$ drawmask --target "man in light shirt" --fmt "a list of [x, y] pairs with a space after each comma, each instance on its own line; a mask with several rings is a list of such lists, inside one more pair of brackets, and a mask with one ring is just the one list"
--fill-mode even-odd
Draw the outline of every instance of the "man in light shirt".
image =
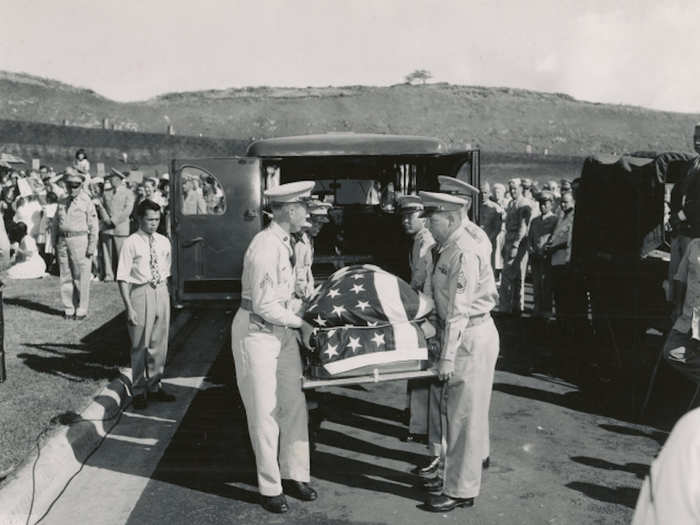
[[140, 228], [125, 240], [120, 254], [117, 275], [121, 295], [126, 308], [128, 329], [132, 344], [131, 355], [133, 404], [136, 409], [146, 408], [148, 400], [163, 401], [172, 401], [176, 398], [163, 390], [161, 384], [167, 353], [170, 313], [170, 304], [167, 283], [171, 266], [171, 246], [169, 240], [156, 232], [161, 216], [160, 206], [147, 199], [137, 205], [136, 215]]

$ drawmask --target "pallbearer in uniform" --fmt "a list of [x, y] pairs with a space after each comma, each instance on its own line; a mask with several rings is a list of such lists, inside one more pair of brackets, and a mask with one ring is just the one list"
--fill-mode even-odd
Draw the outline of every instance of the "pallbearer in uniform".
[[429, 480], [425, 488], [441, 494], [429, 497], [425, 507], [428, 511], [445, 512], [458, 507], [472, 506], [480, 491], [483, 462], [489, 450], [489, 431], [488, 416], [493, 379], [499, 348], [499, 336], [489, 312], [496, 304], [498, 296], [489, 260], [484, 251], [463, 227], [462, 209], [466, 203], [465, 199], [442, 193], [420, 192], [427, 213], [430, 217], [429, 227], [439, 247], [439, 255], [432, 273], [431, 287], [441, 328], [441, 357], [438, 367], [439, 376], [446, 382], [446, 435], [447, 447], [443, 480]]
[[167, 237], [157, 233], [162, 211], [159, 205], [148, 199], [138, 203], [135, 214], [140, 228], [125, 240], [121, 247], [117, 270], [117, 279], [127, 315], [127, 326], [132, 345], [131, 352], [133, 406], [137, 409], [145, 408], [148, 401], [174, 401], [175, 397], [163, 389], [161, 385], [167, 354], [170, 317], [170, 303], [167, 280], [171, 273], [171, 245]]
[[89, 195], [83, 190], [84, 176], [72, 168], [66, 168], [63, 178], [69, 194], [59, 201], [54, 217], [53, 232], [60, 270], [60, 291], [66, 319], [83, 319], [88, 315], [92, 257], [96, 252], [99, 230], [99, 223], [96, 210]]
[[306, 221], [303, 226], [301, 231], [291, 235], [294, 241], [295, 263], [295, 295], [299, 298], [305, 300], [309, 299], [314, 291], [315, 283], [312, 271], [313, 259], [314, 252], [313, 241], [320, 231], [323, 225], [329, 221], [327, 214], [329, 209], [333, 206], [329, 203], [322, 202], [317, 199], [310, 199], [307, 204], [309, 214]]
[[[431, 477], [436, 473], [439, 466], [442, 449], [441, 401], [442, 393], [442, 385], [439, 381], [422, 379], [408, 381], [409, 405], [409, 440], [417, 439], [419, 435], [427, 435], [430, 458], [426, 464], [417, 465], [413, 472], [424, 477]], [[430, 276], [432, 268], [432, 250], [435, 242], [422, 217], [423, 207], [421, 199], [417, 196], [402, 196], [398, 203], [404, 229], [407, 234], [413, 236], [413, 243], [409, 258], [409, 264], [411, 272], [411, 287], [418, 292], [425, 292], [425, 286]]]
[[306, 203], [314, 183], [303, 181], [278, 186], [264, 192], [271, 204], [273, 218], [269, 226], [254, 237], [245, 253], [243, 264], [241, 304], [232, 323], [232, 347], [237, 383], [246, 411], [249, 432], [256, 460], [258, 486], [263, 507], [269, 511], [278, 513], [287, 512], [288, 506], [283, 492], [302, 500], [309, 501], [316, 498], [316, 493], [308, 484], [310, 478], [309, 449], [306, 405], [301, 383], [302, 368], [297, 337], [299, 328], [304, 342], [308, 344], [313, 328], [300, 317], [302, 312], [290, 310], [295, 284], [293, 253], [290, 234], [298, 232], [306, 220], [307, 210]]

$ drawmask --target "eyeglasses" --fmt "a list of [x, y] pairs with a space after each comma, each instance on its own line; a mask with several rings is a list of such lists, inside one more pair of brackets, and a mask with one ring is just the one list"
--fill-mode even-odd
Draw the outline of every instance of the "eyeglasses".
[[82, 183], [78, 182], [70, 182], [66, 183], [67, 187], [74, 189], [80, 188], [82, 185]]

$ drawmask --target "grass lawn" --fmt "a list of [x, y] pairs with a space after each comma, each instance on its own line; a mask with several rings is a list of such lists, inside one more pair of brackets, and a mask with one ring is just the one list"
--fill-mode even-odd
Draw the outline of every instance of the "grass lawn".
[[43, 279], [26, 281], [7, 281], [3, 290], [4, 308], [4, 342], [7, 378], [0, 386], [0, 473], [18, 465], [35, 446], [36, 437], [45, 427], [52, 425], [51, 418], [69, 411], [80, 412], [91, 402], [93, 396], [118, 374], [118, 367], [128, 365], [128, 338], [122, 304], [116, 283], [91, 282], [91, 304], [88, 318], [82, 321], [64, 321], [59, 294], [58, 277], [51, 276]]

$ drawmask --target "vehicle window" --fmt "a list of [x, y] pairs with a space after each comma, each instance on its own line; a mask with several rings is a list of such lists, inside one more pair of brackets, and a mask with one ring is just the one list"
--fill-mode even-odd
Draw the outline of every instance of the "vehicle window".
[[193, 167], [185, 167], [181, 169], [182, 198], [181, 209], [183, 215], [220, 215], [225, 213], [226, 209], [226, 200], [222, 185], [215, 176], [199, 168]]

